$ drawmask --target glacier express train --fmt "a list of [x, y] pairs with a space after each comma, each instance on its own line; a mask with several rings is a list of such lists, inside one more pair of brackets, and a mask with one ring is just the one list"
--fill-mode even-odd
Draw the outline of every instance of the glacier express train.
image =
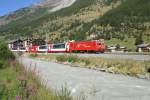
[[63, 43], [51, 44], [44, 45], [38, 46], [31, 46], [28, 50], [28, 52], [41, 52], [56, 53], [60, 52], [64, 53], [79, 52], [93, 52], [98, 53], [96, 52], [104, 53], [106, 48], [106, 46], [102, 41], [98, 40], [95, 40], [91, 41], [72, 41]]

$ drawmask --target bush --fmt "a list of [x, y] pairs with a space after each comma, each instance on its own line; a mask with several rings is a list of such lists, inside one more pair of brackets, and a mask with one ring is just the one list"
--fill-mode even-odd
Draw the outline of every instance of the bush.
[[5, 94], [6, 88], [6, 87], [4, 83], [0, 83], [0, 98], [1, 100], [4, 94]]
[[0, 60], [0, 69], [4, 68], [5, 63], [4, 65], [4, 63], [5, 62]]
[[15, 59], [15, 55], [8, 49], [7, 44], [3, 43], [0, 41], [1, 42], [0, 45], [0, 60], [14, 60]]
[[24, 54], [22, 53], [24, 52], [20, 51], [16, 53], [19, 55], [17, 56], [22, 56]]
[[9, 66], [9, 61], [7, 64], [7, 61], [15, 60], [15, 55], [8, 49], [7, 44], [4, 43], [0, 41], [0, 69], [4, 68], [8, 66]]
[[37, 57], [39, 55], [37, 53], [34, 53], [30, 54], [30, 57]]
[[84, 59], [85, 65], [90, 65], [91, 61], [90, 63], [90, 60], [86, 59], [85, 61]]
[[148, 67], [147, 72], [150, 73], [150, 68], [149, 69]]
[[60, 62], [66, 62], [66, 61], [71, 63], [78, 62], [80, 60], [77, 56], [69, 55], [60, 55], [56, 57], [56, 60]]
[[76, 56], [69, 55], [68, 57], [67, 55], [67, 61], [72, 63], [73, 62], [78, 62], [79, 58]]
[[1, 60], [0, 63], [0, 68], [2, 68], [4, 64]]
[[59, 55], [61, 56], [57, 56], [56, 59], [56, 60], [60, 62], [64, 62], [67, 61], [67, 56], [65, 55]]

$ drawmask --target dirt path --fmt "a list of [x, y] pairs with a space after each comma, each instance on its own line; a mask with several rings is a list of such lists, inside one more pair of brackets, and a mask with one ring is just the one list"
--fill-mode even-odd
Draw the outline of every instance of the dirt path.
[[39, 75], [41, 76], [41, 80], [47, 80], [43, 82], [48, 86], [46, 87], [51, 88], [55, 90], [58, 89], [62, 88], [61, 87], [66, 85], [69, 90], [70, 90], [72, 95], [75, 96], [84, 95], [85, 98], [86, 96], [86, 100], [149, 100], [150, 96], [150, 81], [148, 80], [139, 79], [127, 76], [110, 74], [88, 69], [72, 67], [55, 63], [51, 62], [41, 61], [40, 60], [23, 57], [24, 58], [20, 58], [20, 62], [22, 62], [22, 64], [28, 68], [34, 69], [35, 65], [37, 69], [38, 72], [39, 70]]

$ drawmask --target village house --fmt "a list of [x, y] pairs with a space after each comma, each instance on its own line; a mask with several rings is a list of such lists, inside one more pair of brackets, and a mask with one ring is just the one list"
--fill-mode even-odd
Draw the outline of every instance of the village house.
[[14, 50], [25, 50], [32, 45], [32, 39], [14, 39], [16, 40], [12, 40], [7, 42], [8, 44], [9, 49]]
[[118, 44], [113, 44], [115, 45], [107, 46], [107, 50], [105, 51], [115, 53], [117, 53], [115, 52], [122, 53], [126, 51], [126, 47], [122, 46], [121, 46]]
[[12, 40], [7, 42], [8, 44], [9, 49], [14, 50], [18, 50], [18, 48], [22, 48], [23, 46], [23, 41], [20, 39], [14, 39], [16, 40]]
[[95, 32], [91, 34], [90, 34], [89, 38], [92, 39], [94, 39], [99, 36], [103, 34], [102, 32], [98, 31], [96, 32]]
[[150, 44], [141, 44], [136, 46], [137, 48], [137, 52], [150, 52]]

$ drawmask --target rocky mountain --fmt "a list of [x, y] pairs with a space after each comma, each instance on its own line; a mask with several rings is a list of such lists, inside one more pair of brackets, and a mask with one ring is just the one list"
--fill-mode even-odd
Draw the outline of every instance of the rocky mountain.
[[[71, 6], [76, 0], [54, 0], [56, 1], [52, 0], [45, 0], [43, 1], [37, 5], [44, 6], [45, 8], [45, 6], [49, 7], [54, 7], [51, 9], [49, 9], [49, 12], [54, 12], [63, 8]], [[51, 5], [52, 6], [50, 6], [50, 5]]]
[[12, 12], [9, 14], [4, 16], [0, 16], [0, 26], [7, 24], [12, 21], [14, 21], [25, 17], [32, 16], [33, 19], [35, 19], [35, 17], [39, 17], [44, 14], [47, 13], [54, 12], [63, 8], [67, 7], [71, 5], [76, 1], [74, 0], [42, 0], [38, 3], [36, 3], [28, 7], [22, 8], [14, 12]]

